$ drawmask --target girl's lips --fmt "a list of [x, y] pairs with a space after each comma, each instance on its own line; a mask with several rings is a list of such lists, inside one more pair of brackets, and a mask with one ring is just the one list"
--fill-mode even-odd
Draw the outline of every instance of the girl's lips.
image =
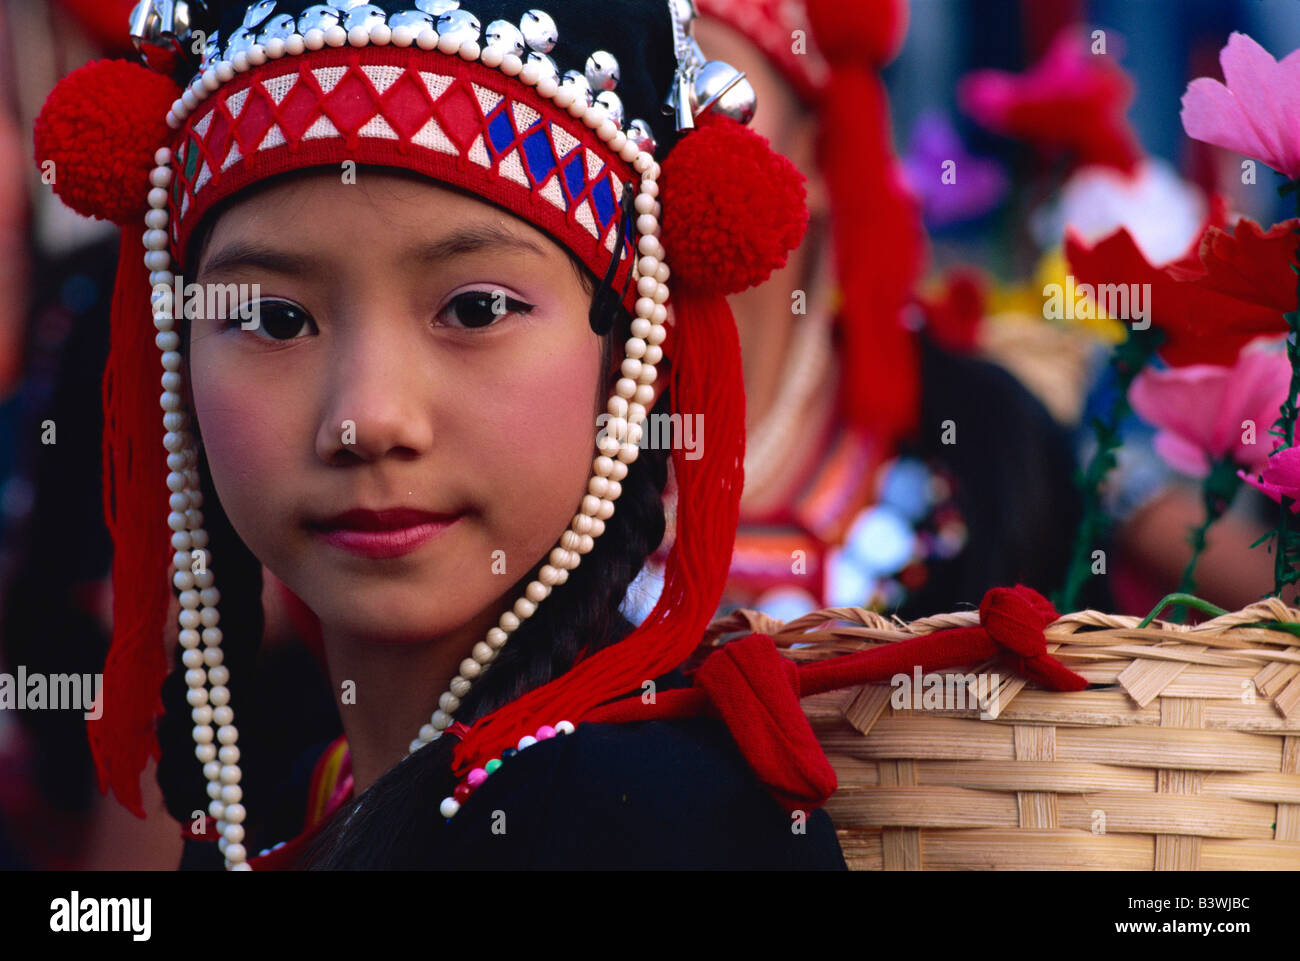
[[408, 527], [378, 530], [365, 530], [350, 528], [317, 529], [316, 533], [328, 544], [359, 556], [374, 559], [394, 558], [408, 554], [441, 535], [461, 518], [457, 516], [443, 520], [422, 522]]

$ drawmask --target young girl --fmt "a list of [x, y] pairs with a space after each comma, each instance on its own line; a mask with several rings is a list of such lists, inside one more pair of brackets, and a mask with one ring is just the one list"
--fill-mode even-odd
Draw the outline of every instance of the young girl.
[[[770, 639], [686, 676], [679, 668], [699, 643], [725, 581], [742, 482], [743, 406], [737, 339], [724, 297], [768, 276], [803, 233], [802, 189], [791, 167], [740, 125], [754, 110], [743, 76], [699, 52], [688, 0], [569, 1], [543, 10], [507, 0], [429, 0], [332, 6], [282, 0], [207, 4], [188, 18], [143, 0], [131, 28], [151, 71], [106, 60], [70, 75], [51, 96], [36, 128], [38, 161], [54, 163], [57, 191], [75, 209], [125, 225], [106, 378], [105, 503], [115, 543], [114, 639], [106, 667], [104, 716], [88, 727], [102, 782], [138, 810], [138, 773], [153, 750], [171, 813], [187, 827], [187, 864], [230, 867], [844, 867], [833, 827], [819, 807], [835, 784], [803, 714], [765, 710], [773, 690], [790, 697]], [[241, 756], [258, 742], [235, 725], [241, 704], [253, 702], [262, 562], [318, 616], [345, 736], [275, 803], [242, 790]], [[636, 631], [617, 612], [627, 586], [666, 532], [662, 501], [670, 460], [677, 493], [676, 530], [661, 602]], [[640, 449], [651, 417], [696, 417], [706, 432], [695, 450]], [[167, 577], [176, 590], [179, 664], [163, 686]], [[153, 738], [160, 686], [166, 711]]]

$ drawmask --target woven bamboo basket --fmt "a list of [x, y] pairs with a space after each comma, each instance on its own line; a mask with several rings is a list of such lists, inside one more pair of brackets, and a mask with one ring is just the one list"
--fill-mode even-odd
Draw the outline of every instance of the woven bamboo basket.
[[[995, 698], [986, 690], [985, 711], [972, 698], [966, 709], [902, 709], [891, 706], [891, 684], [869, 684], [803, 698], [802, 705], [838, 777], [839, 788], [827, 804], [849, 868], [860, 870], [1063, 869], [1195, 870], [1300, 869], [1300, 636], [1252, 625], [1262, 622], [1300, 622], [1300, 612], [1273, 598], [1192, 627], [1088, 611], [1065, 615], [1044, 630], [1048, 652], [1091, 683], [1085, 692], [1062, 693], [1038, 689], [994, 660], [938, 673], [1001, 675]], [[978, 612], [947, 614], [904, 623], [858, 607], [814, 612], [786, 625], [753, 611], [737, 611], [714, 624], [715, 637], [734, 629], [768, 634], [795, 660], [822, 659], [939, 630], [979, 624]]]

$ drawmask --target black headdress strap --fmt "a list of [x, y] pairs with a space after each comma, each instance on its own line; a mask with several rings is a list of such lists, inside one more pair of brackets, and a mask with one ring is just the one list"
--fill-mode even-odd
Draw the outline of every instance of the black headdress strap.
[[619, 205], [621, 212], [616, 235], [612, 260], [593, 298], [589, 316], [590, 327], [600, 337], [609, 333], [618, 310], [626, 296], [634, 272], [629, 270], [622, 292], [615, 292], [612, 285], [624, 252], [624, 246], [628, 228], [632, 215], [635, 192], [633, 183], [625, 183]]

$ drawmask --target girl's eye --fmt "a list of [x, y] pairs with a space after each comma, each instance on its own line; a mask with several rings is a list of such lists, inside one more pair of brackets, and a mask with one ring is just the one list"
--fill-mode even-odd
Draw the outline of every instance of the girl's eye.
[[474, 291], [459, 295], [451, 300], [439, 315], [450, 327], [481, 328], [489, 326], [510, 313], [529, 313], [535, 306], [507, 296], [501, 291]]
[[271, 299], [257, 301], [249, 305], [227, 321], [229, 327], [237, 325], [261, 338], [277, 341], [295, 340], [307, 325], [315, 333], [315, 325], [309, 313], [298, 305], [288, 301]]

